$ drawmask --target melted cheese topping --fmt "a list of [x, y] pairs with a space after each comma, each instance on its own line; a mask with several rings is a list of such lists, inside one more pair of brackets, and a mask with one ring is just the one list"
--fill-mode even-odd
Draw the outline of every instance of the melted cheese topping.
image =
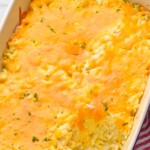
[[142, 7], [122, 0], [105, 0], [101, 1], [91, 0], [33, 0], [28, 11], [8, 43], [8, 47], [5, 51], [3, 59], [4, 69], [0, 76], [0, 150], [7, 150], [86, 150], [99, 150], [108, 149], [117, 150], [121, 149], [131, 130], [135, 114], [139, 106], [141, 98], [145, 89], [150, 69], [150, 20], [150, 13]]

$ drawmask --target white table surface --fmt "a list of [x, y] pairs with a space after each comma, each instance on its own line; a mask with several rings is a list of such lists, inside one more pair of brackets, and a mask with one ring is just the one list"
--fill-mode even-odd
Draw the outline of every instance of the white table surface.
[[3, 16], [6, 10], [8, 5], [11, 0], [0, 0], [0, 23], [1, 21]]

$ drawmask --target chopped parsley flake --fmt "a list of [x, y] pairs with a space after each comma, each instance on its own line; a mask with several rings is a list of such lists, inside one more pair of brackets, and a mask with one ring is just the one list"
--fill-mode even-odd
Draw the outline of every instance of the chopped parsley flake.
[[40, 22], [44, 22], [45, 18], [42, 17], [40, 20]]
[[121, 125], [124, 126], [128, 125], [128, 122], [126, 122]]
[[85, 42], [81, 44], [81, 48], [84, 49], [86, 48], [86, 43]]
[[47, 142], [52, 140], [48, 138], [44, 138], [44, 142], [45, 140]]
[[108, 103], [106, 102], [104, 103], [103, 104], [105, 112], [106, 111], [108, 110]]
[[24, 99], [24, 98], [29, 96], [31, 94], [27, 93], [24, 93], [22, 97], [19, 99]]
[[29, 93], [24, 93], [24, 97], [26, 97], [30, 95]]
[[39, 140], [37, 137], [33, 136], [32, 138], [32, 142], [38, 142]]
[[32, 40], [32, 43], [35, 43], [35, 40]]
[[32, 115], [31, 112], [28, 112], [28, 116], [31, 116]]
[[90, 92], [91, 96], [93, 93], [93, 91], [91, 89]]
[[14, 136], [18, 135], [16, 134], [18, 133], [14, 133]]
[[121, 10], [119, 9], [115, 10], [118, 12]]
[[51, 30], [49, 31], [53, 31], [51, 32], [56, 33], [56, 31], [49, 25], [46, 26]]
[[34, 96], [34, 102], [38, 102], [39, 101], [37, 93], [35, 93]]

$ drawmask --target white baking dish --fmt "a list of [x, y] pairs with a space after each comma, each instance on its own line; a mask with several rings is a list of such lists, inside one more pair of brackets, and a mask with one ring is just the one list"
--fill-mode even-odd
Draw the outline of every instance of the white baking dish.
[[[27, 9], [30, 2], [30, 0], [12, 0], [5, 15], [1, 24], [0, 25], [0, 59], [1, 57], [4, 49], [5, 49], [7, 41], [8, 41], [12, 34], [16, 26], [19, 22], [19, 11], [20, 9], [22, 14]], [[136, 140], [142, 125], [144, 119], [148, 108], [150, 103], [150, 78], [149, 78], [145, 92], [143, 97], [138, 111], [135, 117], [134, 124], [131, 132], [124, 146], [123, 150], [132, 150], [134, 146]], [[148, 8], [150, 8], [150, 0], [130, 0], [132, 1], [143, 5]], [[1, 59], [0, 62], [1, 64]]]
[[[12, 34], [17, 24], [19, 23], [20, 13], [22, 13], [26, 10], [27, 10], [30, 0], [11, 0], [11, 1], [6, 12], [4, 17], [1, 23], [0, 24], [0, 59], [1, 57], [4, 49], [5, 49], [7, 41], [8, 41]], [[0, 70], [1, 68], [1, 58], [0, 60]]]

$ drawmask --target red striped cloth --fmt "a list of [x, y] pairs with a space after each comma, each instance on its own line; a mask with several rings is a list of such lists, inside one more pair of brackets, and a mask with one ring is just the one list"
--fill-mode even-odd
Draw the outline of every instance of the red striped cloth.
[[146, 117], [143, 124], [137, 140], [135, 145], [134, 150], [150, 150], [150, 107], [149, 107]]

